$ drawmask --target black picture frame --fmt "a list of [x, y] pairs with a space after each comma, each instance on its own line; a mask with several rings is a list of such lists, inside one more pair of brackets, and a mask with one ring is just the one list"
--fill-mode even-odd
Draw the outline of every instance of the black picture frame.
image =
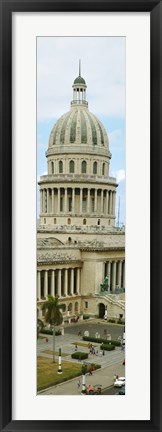
[[[160, 336], [161, 324], [161, 304], [160, 285], [162, 280], [160, 263], [161, 243], [160, 235], [161, 221], [161, 177], [160, 172], [162, 168], [161, 121], [162, 87], [161, 83], [162, 75], [162, 54], [160, 50], [162, 42], [162, 1], [156, 0], [117, 0], [87, 1], [81, 0], [77, 1], [29, 0], [0, 0], [0, 27], [1, 31], [0, 46], [0, 72], [0, 94], [2, 95], [0, 105], [1, 134], [0, 149], [0, 173], [1, 177], [0, 186], [0, 199], [1, 203], [0, 220], [1, 229], [0, 270], [1, 277], [0, 296], [0, 316], [1, 320], [0, 333], [0, 431], [59, 431], [74, 430], [115, 431], [121, 430], [148, 431], [162, 431], [161, 391], [162, 377], [160, 368], [161, 342]], [[150, 187], [151, 199], [151, 249], [150, 253], [151, 261], [151, 308], [150, 312], [151, 322], [151, 420], [145, 421], [66, 421], [12, 421], [12, 297], [12, 12], [40, 12], [57, 11], [66, 12], [70, 11], [81, 12], [92, 11], [101, 12], [105, 11], [122, 12], [150, 12], [151, 28], [151, 150], [151, 183]]]

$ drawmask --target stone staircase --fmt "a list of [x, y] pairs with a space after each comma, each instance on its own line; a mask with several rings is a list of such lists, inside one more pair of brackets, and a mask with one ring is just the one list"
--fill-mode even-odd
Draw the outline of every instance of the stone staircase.
[[124, 299], [120, 299], [119, 295], [115, 294], [110, 294], [100, 293], [95, 295], [96, 298], [106, 301], [108, 307], [109, 304], [112, 307], [116, 307], [124, 312], [125, 312], [125, 301]]

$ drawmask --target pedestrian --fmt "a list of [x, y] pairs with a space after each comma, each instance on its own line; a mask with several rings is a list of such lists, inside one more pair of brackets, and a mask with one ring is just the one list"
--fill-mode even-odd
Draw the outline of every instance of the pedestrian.
[[75, 351], [77, 351], [77, 343], [75, 346]]
[[116, 373], [113, 378], [114, 382], [116, 381]]
[[96, 350], [95, 354], [98, 355], [98, 350]]
[[102, 354], [105, 355], [105, 351], [103, 350]]
[[78, 380], [77, 383], [77, 388], [79, 389], [81, 384], [80, 380]]
[[48, 343], [48, 338], [46, 338], [46, 343]]

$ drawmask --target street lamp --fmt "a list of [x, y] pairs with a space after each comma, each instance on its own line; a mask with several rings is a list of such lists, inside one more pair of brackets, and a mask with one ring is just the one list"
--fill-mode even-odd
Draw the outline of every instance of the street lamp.
[[55, 362], [55, 327], [53, 324], [53, 362]]
[[86, 378], [87, 366], [86, 365], [82, 365], [82, 392], [80, 393], [84, 393], [82, 394], [86, 393]]
[[62, 374], [62, 366], [61, 365], [62, 361], [61, 352], [61, 348], [59, 348], [59, 361], [58, 370], [58, 374]]

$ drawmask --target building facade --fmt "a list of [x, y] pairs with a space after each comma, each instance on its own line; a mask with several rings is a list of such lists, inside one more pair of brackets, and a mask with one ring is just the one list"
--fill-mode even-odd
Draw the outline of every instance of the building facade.
[[79, 71], [79, 76], [73, 81], [73, 97], [69, 111], [60, 117], [52, 129], [49, 139], [48, 148], [46, 153], [47, 163], [47, 175], [41, 176], [39, 181], [40, 193], [40, 222], [37, 232], [37, 310], [39, 318], [43, 318], [41, 307], [48, 295], [59, 296], [61, 302], [64, 306], [64, 318], [69, 320], [75, 316], [83, 317], [84, 315], [117, 318], [125, 316], [125, 235], [124, 230], [115, 227], [115, 207], [117, 183], [115, 178], [109, 176], [109, 171], [111, 156], [107, 133], [102, 123], [89, 110], [86, 98], [86, 83]]

